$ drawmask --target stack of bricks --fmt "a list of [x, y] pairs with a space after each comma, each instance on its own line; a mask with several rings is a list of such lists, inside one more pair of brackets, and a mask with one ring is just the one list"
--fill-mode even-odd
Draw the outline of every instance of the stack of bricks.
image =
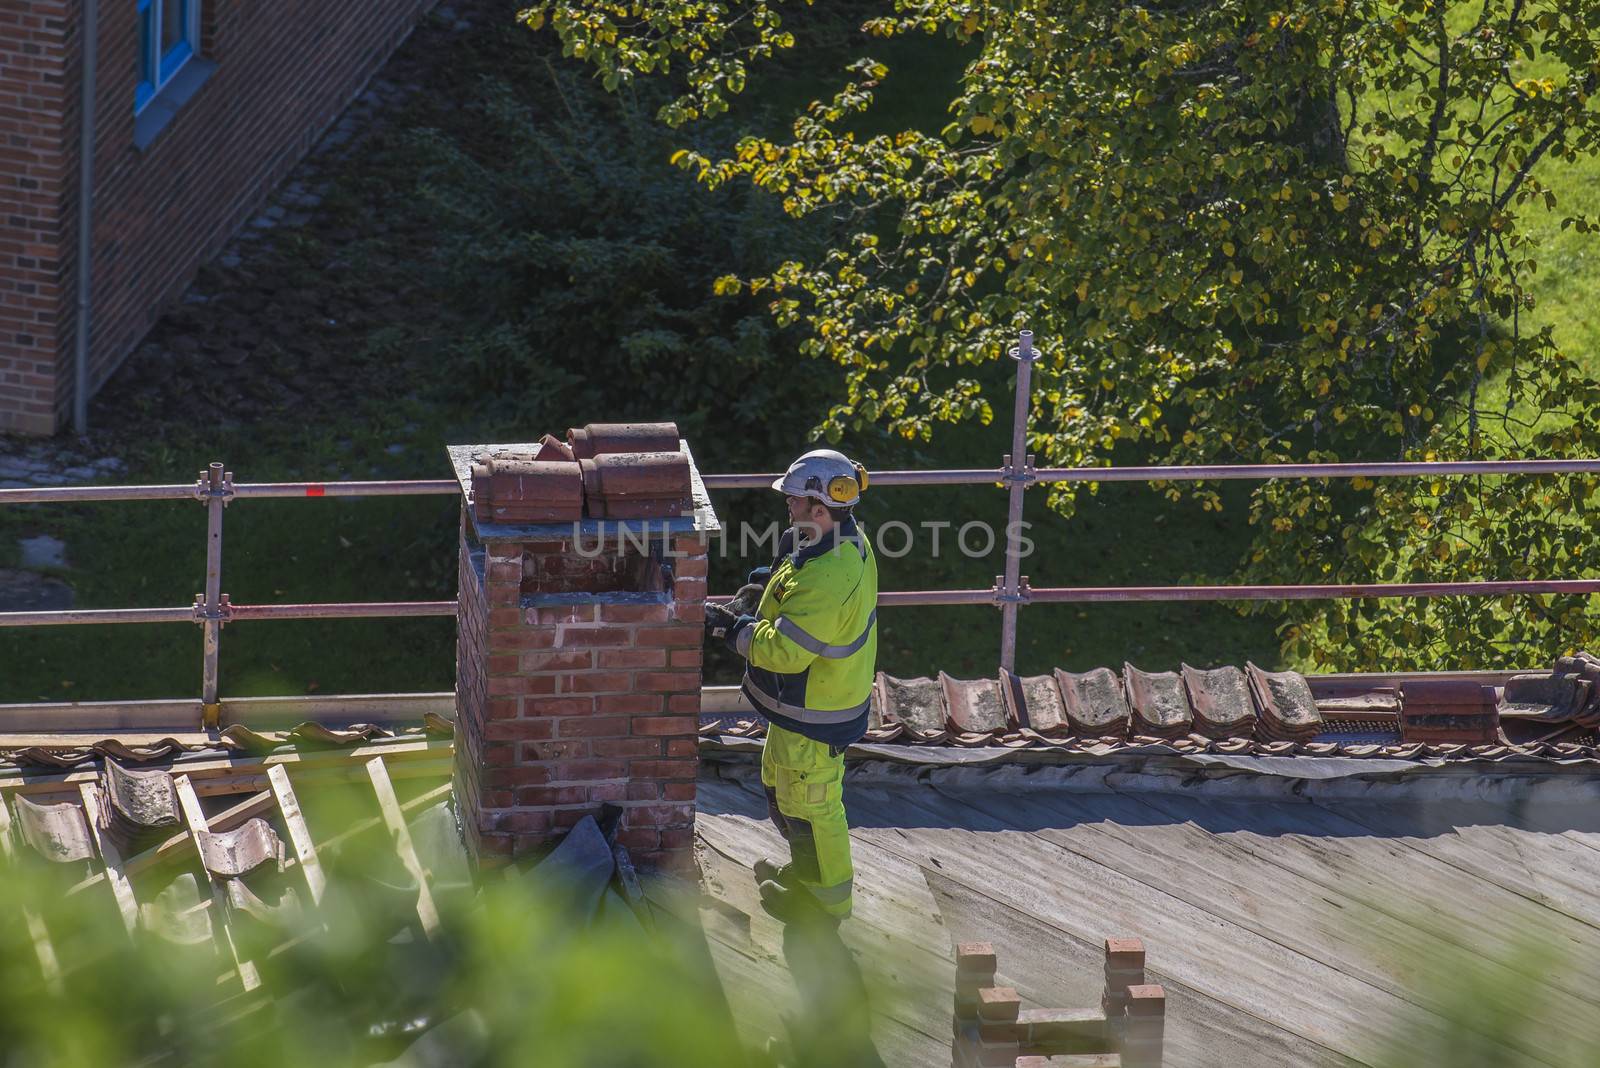
[[1105, 946], [1105, 983], [1101, 1010], [1023, 1010], [1017, 990], [996, 985], [997, 958], [990, 943], [965, 943], [957, 946], [952, 1053], [952, 1068], [1045, 1068], [1071, 1065], [1128, 1068], [1160, 1068], [1164, 1035], [1165, 997], [1161, 986], [1144, 984], [1144, 949], [1138, 939], [1107, 939]]
[[1014, 988], [994, 986], [997, 962], [993, 947], [988, 943], [965, 943], [957, 946], [953, 1023], [952, 1068], [975, 1068], [994, 1065], [1013, 1065], [1019, 1056], [1020, 1040], [1017, 1023], [1021, 1000]]
[[1102, 998], [1102, 1009], [1121, 1055], [1123, 1068], [1160, 1068], [1164, 1038], [1165, 996], [1162, 986], [1145, 983], [1145, 950], [1141, 940], [1134, 938], [1112, 938], [1105, 941], [1105, 991]]
[[1102, 1009], [1107, 1019], [1114, 1020], [1123, 1018], [1127, 1012], [1128, 988], [1144, 983], [1144, 948], [1141, 940], [1133, 938], [1112, 938], [1105, 941], [1104, 990], [1102, 997]]
[[606, 534], [552, 538], [548, 532], [475, 544], [473, 516], [463, 511], [458, 659], [457, 795], [468, 847], [484, 867], [546, 848], [580, 820], [609, 803], [624, 809], [617, 839], [643, 868], [689, 870], [692, 851], [708, 545], [705, 534], [666, 534], [660, 521]]
[[1447, 680], [1408, 681], [1401, 689], [1401, 710], [1398, 718], [1402, 741], [1406, 743], [1487, 745], [1503, 742], [1496, 689], [1470, 680]]

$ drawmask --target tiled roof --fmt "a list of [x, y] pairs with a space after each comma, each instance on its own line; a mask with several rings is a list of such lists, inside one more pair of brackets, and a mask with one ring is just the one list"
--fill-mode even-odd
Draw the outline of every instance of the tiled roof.
[[282, 731], [262, 731], [237, 723], [215, 733], [175, 734], [156, 738], [87, 733], [49, 736], [0, 734], [0, 775], [9, 769], [70, 769], [97, 764], [109, 758], [125, 765], [140, 765], [174, 761], [188, 755], [263, 755], [289, 747], [296, 750], [341, 749], [387, 740], [453, 737], [453, 723], [439, 715], [427, 713], [421, 726], [396, 729], [369, 724], [332, 727], [309, 720]]
[[[1342, 757], [1432, 761], [1461, 759], [1579, 761], [1600, 760], [1600, 660], [1583, 655], [1561, 658], [1551, 672], [1515, 675], [1496, 687], [1472, 679], [1413, 677], [1396, 686], [1381, 676], [1369, 684], [1346, 681], [1337, 688], [1319, 686], [1296, 672], [1268, 672], [1255, 667], [1147, 672], [1126, 663], [1120, 672], [1109, 669], [976, 679], [877, 676], [866, 744], [1004, 750], [1036, 750], [1102, 756], [1116, 753], [1166, 751], [1193, 755]], [[702, 716], [702, 739], [756, 739], [766, 733], [762, 717], [748, 711]]]
[[[449, 969], [460, 961], [449, 928], [480, 901], [451, 800], [451, 743], [377, 737], [353, 730], [347, 747], [320, 754], [320, 766], [293, 750], [234, 760], [225, 775], [194, 779], [196, 762], [137, 770], [107, 757], [93, 776], [80, 775], [70, 800], [32, 798], [15, 790], [0, 793], [0, 874], [27, 869], [32, 879], [19, 899], [44, 985], [70, 997], [77, 974], [105, 965], [104, 941], [80, 936], [96, 913], [133, 936], [150, 935], [202, 975], [224, 974], [180, 995], [191, 1002], [225, 1001], [229, 1022], [273, 1003], [305, 1012], [308, 972], [285, 953], [309, 939], [332, 937], [340, 961], [354, 949], [381, 955], [402, 979], [383, 993], [375, 1017], [350, 1020], [357, 1033], [391, 1026], [395, 1015], [407, 1022], [403, 1034], [419, 1036], [394, 1064], [482, 1064], [483, 1034], [464, 1034], [440, 1008], [438, 992], [451, 987]], [[653, 927], [654, 916], [625, 848], [616, 839], [621, 809], [587, 817], [530, 871], [509, 867], [500, 876], [535, 884], [578, 925], [630, 916], [633, 929]], [[326, 782], [355, 784], [356, 790], [317, 797], [313, 786]], [[480, 1032], [484, 1022], [469, 1005], [464, 1014]], [[422, 744], [430, 760], [413, 759]]]

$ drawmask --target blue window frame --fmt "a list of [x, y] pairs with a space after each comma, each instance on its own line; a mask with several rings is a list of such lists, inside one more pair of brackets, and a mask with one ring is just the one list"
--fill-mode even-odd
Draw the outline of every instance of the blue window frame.
[[197, 51], [199, 32], [199, 0], [136, 0], [138, 16], [139, 38], [138, 82], [135, 99], [135, 113], [141, 111]]

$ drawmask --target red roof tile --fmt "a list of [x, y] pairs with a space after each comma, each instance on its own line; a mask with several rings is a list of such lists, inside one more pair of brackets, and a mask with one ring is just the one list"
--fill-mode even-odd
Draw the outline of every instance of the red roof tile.
[[1125, 662], [1123, 673], [1132, 719], [1132, 730], [1135, 735], [1163, 737], [1180, 737], [1192, 733], [1194, 718], [1181, 677], [1175, 672], [1147, 673]]

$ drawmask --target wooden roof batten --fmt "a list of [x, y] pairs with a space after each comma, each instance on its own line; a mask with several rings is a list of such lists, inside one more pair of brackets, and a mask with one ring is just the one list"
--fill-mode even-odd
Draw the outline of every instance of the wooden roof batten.
[[[48, 931], [41, 916], [31, 907], [24, 904], [20, 911], [32, 942], [42, 975], [48, 989], [53, 993], [61, 993], [61, 965]], [[4, 797], [0, 797], [0, 854], [8, 868], [16, 865], [19, 859], [14, 836], [15, 832], [9, 803]]]

